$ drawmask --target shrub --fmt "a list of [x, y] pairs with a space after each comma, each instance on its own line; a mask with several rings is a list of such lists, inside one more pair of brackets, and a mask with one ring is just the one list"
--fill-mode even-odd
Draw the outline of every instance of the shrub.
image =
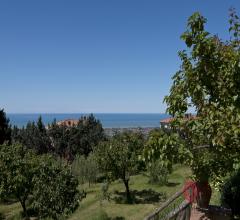
[[232, 214], [240, 217], [240, 177], [240, 170], [239, 170], [233, 174], [224, 184], [221, 190], [221, 204], [224, 206], [232, 209]]
[[149, 169], [149, 182], [153, 184], [165, 185], [168, 181], [168, 177], [169, 173], [168, 169], [164, 166], [162, 164], [160, 160], [156, 160], [158, 161], [155, 161], [150, 165], [148, 171]]

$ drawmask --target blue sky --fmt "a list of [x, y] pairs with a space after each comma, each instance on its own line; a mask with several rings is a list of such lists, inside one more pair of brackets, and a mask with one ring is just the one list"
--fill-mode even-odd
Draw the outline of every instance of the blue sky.
[[176, 52], [186, 48], [179, 37], [185, 31], [187, 18], [195, 11], [200, 11], [208, 20], [207, 31], [218, 34], [223, 39], [228, 39], [228, 9], [233, 5], [240, 14], [240, 0], [234, 0], [190, 0], [171, 0], [165, 1], [155, 0], [30, 0], [1, 0], [0, 6], [0, 108], [4, 108], [7, 113], [42, 113], [83, 112], [104, 113], [108, 112], [139, 113], [164, 113], [166, 107], [162, 102], [164, 96], [168, 94], [171, 83], [171, 76], [178, 70], [180, 63]]

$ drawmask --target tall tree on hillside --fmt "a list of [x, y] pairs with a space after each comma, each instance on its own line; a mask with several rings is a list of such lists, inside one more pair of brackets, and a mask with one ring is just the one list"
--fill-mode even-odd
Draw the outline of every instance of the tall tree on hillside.
[[15, 127], [13, 130], [13, 140], [14, 142], [18, 142], [22, 144], [30, 149], [34, 149], [37, 153], [41, 154], [51, 152], [52, 148], [51, 141], [48, 135], [45, 127], [42, 121], [41, 117], [39, 117], [39, 118], [36, 125], [34, 122], [28, 122], [25, 129], [25, 127], [24, 126], [21, 130]]
[[69, 143], [70, 137], [70, 131], [72, 128], [65, 125], [59, 125], [55, 122], [57, 121], [55, 119], [49, 126], [47, 132], [51, 140], [52, 145], [54, 153], [60, 156], [60, 157], [71, 161], [73, 158], [72, 151], [71, 147]]
[[11, 139], [11, 129], [9, 123], [9, 119], [7, 119], [6, 114], [4, 111], [4, 109], [1, 109], [0, 112], [0, 144], [2, 144], [6, 141], [10, 141]]
[[105, 138], [104, 130], [100, 121], [98, 120], [91, 114], [90, 116], [86, 116], [81, 118], [80, 119], [77, 126], [73, 127], [70, 131], [70, 141], [69, 145], [71, 146], [73, 154], [79, 154], [86, 155], [86, 156], [91, 152], [93, 151], [94, 147], [98, 145], [98, 143], [106, 139]]

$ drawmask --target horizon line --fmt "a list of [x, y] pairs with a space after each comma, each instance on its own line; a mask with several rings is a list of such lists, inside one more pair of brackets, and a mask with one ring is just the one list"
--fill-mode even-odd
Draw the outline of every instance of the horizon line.
[[168, 113], [158, 112], [8, 112], [10, 113], [4, 112], [7, 114], [166, 114]]

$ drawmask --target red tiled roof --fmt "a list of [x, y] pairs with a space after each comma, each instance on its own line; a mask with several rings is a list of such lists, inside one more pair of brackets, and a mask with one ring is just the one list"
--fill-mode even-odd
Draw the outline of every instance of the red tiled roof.
[[79, 120], [77, 119], [68, 119], [60, 121], [59, 122], [58, 120], [57, 125], [62, 126], [70, 126], [68, 127], [72, 126], [76, 126], [78, 124]]
[[162, 123], [168, 123], [172, 122], [174, 118], [166, 118], [160, 121]]
[[[160, 121], [160, 123], [170, 123], [175, 119], [172, 117], [168, 118], [166, 118]], [[198, 118], [194, 115], [186, 115], [184, 119], [187, 120], [195, 119]]]

